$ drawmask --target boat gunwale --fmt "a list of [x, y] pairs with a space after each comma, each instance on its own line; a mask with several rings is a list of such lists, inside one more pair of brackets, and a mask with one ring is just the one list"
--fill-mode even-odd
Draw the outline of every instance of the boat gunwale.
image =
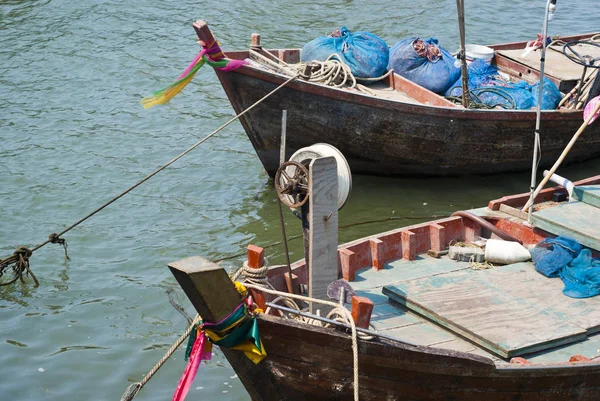
[[[368, 106], [378, 109], [387, 109], [412, 114], [420, 114], [440, 117], [479, 120], [483, 119], [497, 121], [526, 120], [524, 121], [536, 120], [536, 110], [473, 109], [466, 109], [431, 105], [420, 103], [410, 103], [395, 99], [383, 98], [357, 92], [351, 92], [347, 90], [299, 80], [288, 84], [286, 88], [325, 98]], [[268, 71], [250, 65], [246, 65], [233, 71], [225, 72], [216, 71], [223, 84], [228, 80], [226, 74], [236, 73], [276, 85], [281, 85], [291, 77], [272, 71]], [[542, 121], [582, 120], [583, 110], [541, 110]]]

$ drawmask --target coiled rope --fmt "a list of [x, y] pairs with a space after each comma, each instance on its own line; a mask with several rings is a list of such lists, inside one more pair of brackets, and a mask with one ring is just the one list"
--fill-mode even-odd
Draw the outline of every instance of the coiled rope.
[[[305, 63], [287, 64], [287, 66], [295, 70], [299, 74], [302, 79], [307, 81], [337, 88], [345, 87], [352, 88], [371, 95], [375, 95], [375, 93], [357, 81], [375, 82], [383, 79], [391, 74], [393, 70], [389, 70], [386, 74], [375, 78], [358, 78], [354, 76], [349, 66], [342, 61], [337, 54], [332, 54], [324, 61], [318, 61], [316, 60]], [[310, 74], [305, 74], [304, 72], [307, 66], [310, 67]]]
[[31, 270], [29, 263], [29, 259], [34, 252], [49, 243], [56, 243], [64, 246], [66, 256], [67, 248], [66, 241], [60, 237], [83, 222], [113, 203], [165, 169], [189, 153], [210, 138], [260, 104], [269, 97], [291, 82], [297, 79], [299, 74], [291, 77], [287, 80], [257, 101], [239, 114], [233, 117], [214, 131], [168, 162], [135, 184], [124, 191], [59, 233], [52, 233], [47, 240], [30, 250], [25, 247], [19, 247], [12, 255], [7, 258], [0, 260], [0, 278], [7, 268], [12, 266], [15, 273], [14, 278], [5, 283], [0, 283], [0, 286], [8, 285], [15, 282], [20, 278], [23, 283], [23, 272], [28, 272], [34, 280], [35, 286], [39, 286], [39, 282]]

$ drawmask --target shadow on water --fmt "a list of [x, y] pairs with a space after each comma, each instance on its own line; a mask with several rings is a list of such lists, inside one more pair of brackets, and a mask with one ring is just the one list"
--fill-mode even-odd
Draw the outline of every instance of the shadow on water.
[[[354, 175], [351, 197], [339, 215], [339, 242], [343, 243], [368, 235], [451, 215], [455, 211], [486, 206], [489, 201], [503, 196], [528, 192], [531, 173], [527, 171], [517, 173], [458, 177], [412, 178], [389, 178]], [[269, 263], [276, 264], [285, 262], [276, 196], [270, 181], [252, 200], [245, 201], [232, 215], [254, 215], [246, 224], [240, 225], [236, 231], [251, 238], [252, 243], [266, 248], [265, 253]], [[292, 262], [303, 257], [303, 246], [300, 220], [284, 207], [284, 218]], [[600, 160], [593, 160], [561, 167], [558, 172], [565, 177], [574, 181], [595, 175], [600, 168]], [[221, 255], [241, 263], [244, 252], [243, 247], [237, 255]], [[537, 182], [542, 179], [540, 172]]]

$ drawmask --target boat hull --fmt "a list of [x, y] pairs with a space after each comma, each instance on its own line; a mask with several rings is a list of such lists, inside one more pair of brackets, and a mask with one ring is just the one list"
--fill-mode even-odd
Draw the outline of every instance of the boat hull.
[[[297, 81], [290, 83], [263, 101], [255, 108], [239, 118], [259, 158], [268, 174], [273, 177], [279, 165], [279, 154], [282, 110], [287, 110], [287, 157], [300, 148], [320, 142], [326, 142], [338, 148], [345, 156], [354, 174], [392, 176], [421, 175], [442, 176], [497, 173], [530, 169], [532, 160], [536, 115], [534, 111], [476, 110], [406, 103], [323, 86], [305, 82]], [[247, 66], [231, 72], [216, 72], [233, 107], [238, 114], [258, 101], [289, 77]], [[542, 167], [551, 165], [559, 156], [573, 135], [583, 122], [582, 111], [546, 111], [542, 113], [541, 130]], [[589, 126], [569, 153], [565, 163], [586, 160], [600, 155], [600, 124]]]
[[[423, 401], [427, 400], [496, 401], [518, 400], [523, 401], [590, 401], [600, 399], [600, 363], [591, 362], [545, 365], [514, 365], [498, 369], [489, 359], [456, 351], [436, 349], [383, 340], [359, 341], [359, 400], [400, 400]], [[259, 322], [262, 340], [269, 356], [256, 366], [235, 351], [224, 350], [231, 364], [242, 380], [253, 400], [269, 401], [273, 400], [353, 400], [353, 363], [351, 341], [348, 335], [326, 329], [311, 327], [288, 320], [269, 316], [261, 316]]]

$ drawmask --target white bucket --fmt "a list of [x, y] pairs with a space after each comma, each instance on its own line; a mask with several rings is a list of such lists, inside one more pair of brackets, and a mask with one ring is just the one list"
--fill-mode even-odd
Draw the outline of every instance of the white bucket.
[[465, 54], [467, 63], [471, 63], [475, 59], [480, 59], [484, 60], [489, 65], [494, 56], [494, 50], [488, 47], [480, 45], [470, 44], [465, 44]]
[[509, 264], [531, 260], [531, 254], [526, 248], [517, 242], [507, 241], [495, 239], [488, 239], [486, 243], [485, 252], [485, 260], [491, 263]]

